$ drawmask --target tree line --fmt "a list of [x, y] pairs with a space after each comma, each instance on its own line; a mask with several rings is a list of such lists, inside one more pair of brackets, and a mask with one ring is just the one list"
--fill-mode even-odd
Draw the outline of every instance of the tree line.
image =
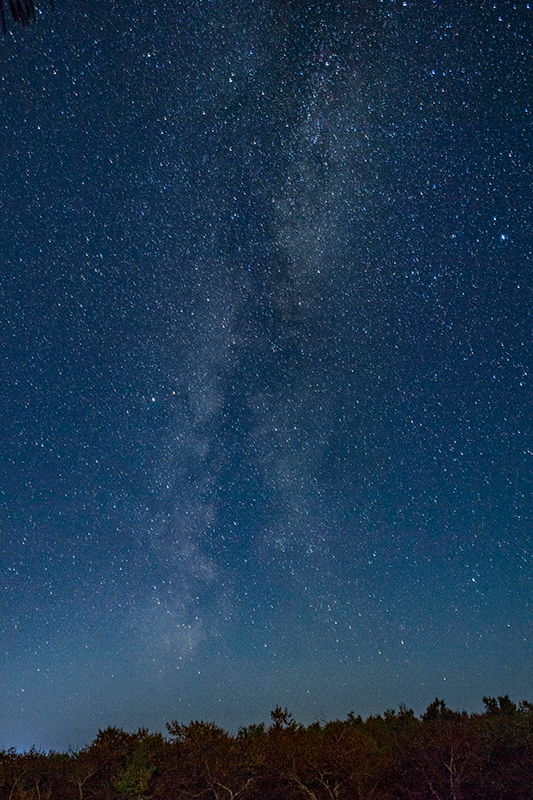
[[533, 704], [525, 701], [517, 705], [506, 696], [484, 698], [485, 710], [480, 715], [453, 711], [437, 698], [418, 719], [406, 706], [364, 719], [351, 713], [345, 719], [305, 726], [297, 722], [285, 707], [271, 711], [271, 725], [257, 724], [241, 728], [234, 736], [211, 722], [167, 723], [167, 736], [141, 728], [134, 734], [112, 726], [100, 731], [94, 741], [82, 749], [47, 753], [35, 749], [21, 754], [12, 749], [0, 751], [0, 800], [191, 800], [198, 797], [207, 800], [430, 800], [533, 800]]

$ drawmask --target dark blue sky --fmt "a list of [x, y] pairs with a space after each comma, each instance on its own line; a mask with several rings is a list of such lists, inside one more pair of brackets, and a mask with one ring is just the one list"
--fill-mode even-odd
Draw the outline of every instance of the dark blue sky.
[[2, 542], [0, 746], [60, 748], [85, 744], [107, 725], [161, 729], [168, 720], [210, 719], [230, 730], [265, 719], [278, 703], [303, 722], [377, 712], [405, 703], [419, 713], [438, 695], [453, 708], [478, 710], [484, 694], [532, 700], [531, 358], [532, 352], [532, 13], [527, 3], [399, 2], [165, 2], [76, 2], [43, 10], [28, 31], [12, 27], [0, 45], [4, 67], [0, 93], [4, 159], [0, 178], [1, 340], [0, 527]]

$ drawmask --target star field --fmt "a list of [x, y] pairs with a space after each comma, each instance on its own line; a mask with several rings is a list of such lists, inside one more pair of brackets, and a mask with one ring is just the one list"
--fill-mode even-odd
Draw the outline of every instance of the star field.
[[88, 11], [78, 2], [43, 10], [28, 30], [11, 27], [1, 44], [4, 63], [1, 97], [4, 157], [0, 186], [1, 440], [0, 747], [57, 749], [83, 745], [106, 725], [160, 729], [170, 720], [206, 719], [230, 729], [265, 720], [279, 703], [304, 722], [379, 711], [405, 703], [419, 713], [438, 694], [453, 708], [480, 709], [483, 695], [532, 699], [531, 328], [532, 13], [528, 3], [323, 2], [132, 2], [113, 7], [103, 0]]

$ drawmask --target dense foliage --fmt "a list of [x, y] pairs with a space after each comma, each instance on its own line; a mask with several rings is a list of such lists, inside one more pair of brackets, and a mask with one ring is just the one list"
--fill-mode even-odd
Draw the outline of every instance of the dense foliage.
[[459, 800], [473, 798], [487, 800], [522, 800], [533, 798], [533, 704], [523, 701], [518, 707], [508, 697], [484, 698], [485, 710], [482, 714], [459, 713], [448, 709], [443, 701], [436, 699], [419, 719], [405, 706], [364, 720], [351, 713], [346, 720], [304, 726], [297, 723], [287, 709], [275, 708], [270, 726], [251, 725], [232, 735], [212, 723], [194, 721], [187, 725], [168, 723], [168, 738], [142, 729], [132, 734], [113, 727], [102, 730], [91, 744], [81, 750], [64, 753], [30, 751], [19, 755], [13, 750], [0, 752], [0, 800], [129, 800], [209, 798], [216, 800], [368, 800]]

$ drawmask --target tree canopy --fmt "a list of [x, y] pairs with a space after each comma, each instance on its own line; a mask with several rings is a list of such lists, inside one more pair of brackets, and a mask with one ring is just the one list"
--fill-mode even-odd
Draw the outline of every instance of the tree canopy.
[[443, 700], [436, 698], [419, 718], [406, 706], [364, 719], [351, 712], [346, 719], [302, 725], [286, 709], [279, 706], [271, 712], [271, 725], [251, 724], [232, 735], [210, 721], [168, 722], [166, 737], [143, 728], [132, 734], [112, 726], [100, 731], [92, 743], [78, 751], [44, 753], [34, 749], [21, 755], [12, 749], [0, 751], [0, 800], [155, 800], [191, 800], [195, 798], [218, 800], [398, 800], [533, 800], [533, 704], [525, 701], [517, 705], [506, 696], [496, 698], [484, 697], [485, 711], [479, 715], [449, 710]]

